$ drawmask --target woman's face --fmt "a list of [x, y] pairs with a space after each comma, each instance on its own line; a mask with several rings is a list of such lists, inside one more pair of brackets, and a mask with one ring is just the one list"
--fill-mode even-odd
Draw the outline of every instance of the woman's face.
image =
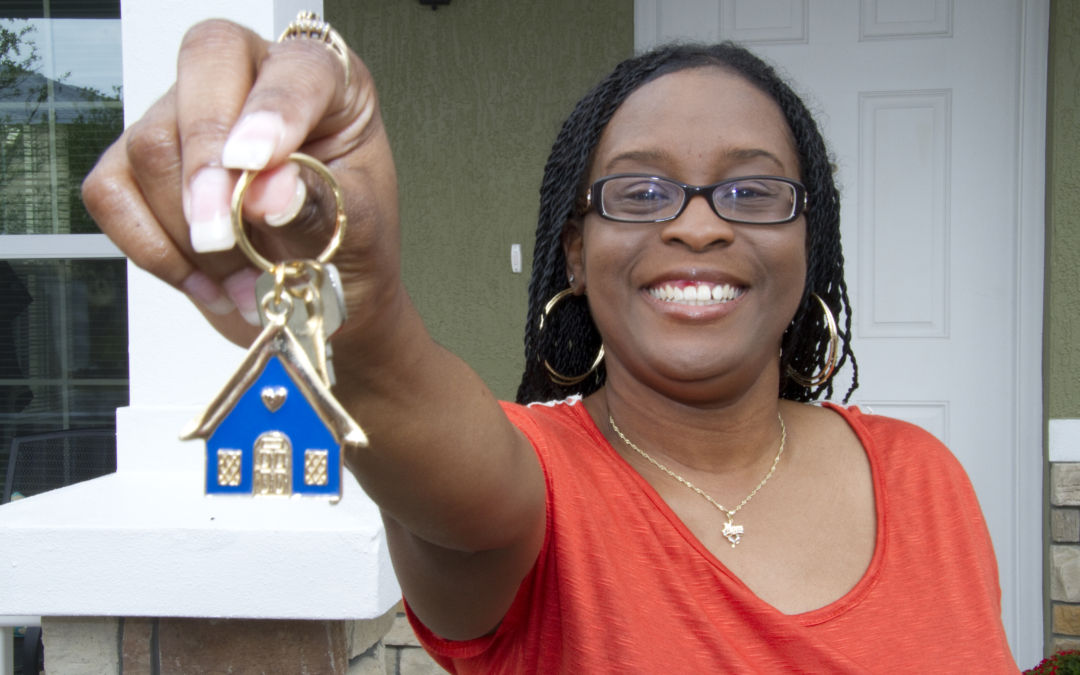
[[[801, 300], [806, 272], [806, 218], [779, 225], [738, 224], [719, 219], [704, 197], [693, 197], [680, 217], [663, 223], [624, 223], [605, 220], [592, 208], [581, 221], [569, 224], [564, 239], [568, 263], [577, 289], [587, 291], [591, 313], [606, 345], [609, 378], [613, 385], [623, 373], [675, 399], [701, 402], [737, 394], [756, 384], [777, 391], [780, 341]], [[712, 66], [667, 74], [639, 88], [621, 105], [606, 128], [595, 151], [589, 182], [619, 173], [646, 173], [693, 185], [706, 185], [742, 176], [769, 175], [800, 180], [800, 168], [790, 130], [776, 103], [737, 75]], [[667, 288], [721, 288], [720, 296], [735, 298], [707, 305], [667, 300]]]

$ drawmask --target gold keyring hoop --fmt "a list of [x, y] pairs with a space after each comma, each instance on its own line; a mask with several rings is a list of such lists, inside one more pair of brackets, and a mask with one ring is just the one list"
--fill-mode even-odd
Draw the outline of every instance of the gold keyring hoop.
[[[334, 232], [326, 248], [316, 259], [319, 264], [326, 264], [340, 246], [347, 221], [343, 195], [340, 185], [327, 166], [313, 157], [300, 153], [291, 153], [288, 159], [312, 170], [326, 181], [334, 194], [336, 205], [336, 222]], [[269, 273], [273, 273], [277, 265], [264, 257], [253, 247], [243, 226], [242, 209], [244, 195], [259, 172], [245, 169], [233, 192], [231, 208], [231, 219], [236, 241], [242, 251], [255, 266]]]

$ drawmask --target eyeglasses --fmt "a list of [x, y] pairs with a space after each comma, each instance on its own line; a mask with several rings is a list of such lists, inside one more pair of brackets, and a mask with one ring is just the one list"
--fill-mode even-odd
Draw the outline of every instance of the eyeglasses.
[[718, 217], [731, 222], [757, 224], [780, 224], [794, 221], [806, 208], [806, 189], [799, 182], [784, 178], [771, 176], [750, 176], [737, 178], [706, 186], [690, 186], [670, 179], [644, 174], [617, 174], [598, 179], [587, 192], [584, 213], [594, 206], [601, 217], [618, 222], [661, 222], [674, 219], [680, 216], [693, 196], [704, 195]]

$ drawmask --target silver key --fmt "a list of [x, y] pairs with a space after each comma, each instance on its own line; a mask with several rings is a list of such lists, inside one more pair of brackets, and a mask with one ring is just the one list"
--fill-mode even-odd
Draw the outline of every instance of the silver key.
[[[310, 361], [330, 387], [336, 383], [331, 359], [332, 353], [328, 339], [337, 331], [347, 318], [343, 290], [339, 274], [334, 264], [324, 264], [321, 288], [312, 289], [312, 301], [319, 310], [314, 317], [304, 301], [296, 299], [287, 324], [303, 347]], [[261, 323], [265, 326], [268, 322], [263, 309], [262, 299], [274, 290], [274, 276], [264, 272], [256, 281], [256, 295]]]

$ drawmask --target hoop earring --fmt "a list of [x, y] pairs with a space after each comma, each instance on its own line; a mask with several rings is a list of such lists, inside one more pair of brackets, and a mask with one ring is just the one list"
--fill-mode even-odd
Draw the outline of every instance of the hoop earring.
[[[548, 376], [556, 385], [567, 387], [578, 384], [594, 373], [604, 359], [604, 347], [602, 343], [597, 356], [589, 370], [580, 376], [570, 377], [564, 375], [555, 370], [545, 358], [544, 363], [545, 367], [548, 372]], [[573, 293], [573, 289], [569, 288], [556, 294], [546, 305], [540, 320], [538, 334], [544, 330], [544, 319], [559, 302]]]
[[827, 382], [835, 370], [839, 354], [839, 335], [834, 317], [830, 309], [821, 297], [815, 293], [810, 293], [818, 302], [823, 310], [830, 335], [829, 347], [827, 355], [827, 363], [818, 374], [808, 377], [797, 373], [791, 366], [787, 366], [787, 373], [789, 377], [801, 386], [808, 389], [821, 386]]

